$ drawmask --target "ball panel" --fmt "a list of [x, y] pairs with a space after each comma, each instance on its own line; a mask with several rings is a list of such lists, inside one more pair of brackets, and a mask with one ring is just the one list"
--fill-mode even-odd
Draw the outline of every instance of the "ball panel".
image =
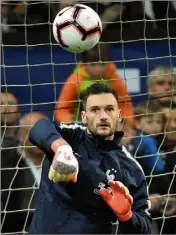
[[73, 7], [67, 7], [63, 9], [56, 15], [56, 16], [53, 23], [53, 34], [56, 41], [60, 44], [58, 37], [59, 37], [58, 32], [58, 26], [59, 26], [66, 23], [67, 22], [71, 21], [73, 12]]
[[61, 17], [66, 11], [68, 15], [68, 12], [67, 11], [73, 8], [71, 7], [73, 6], [69, 6], [67, 7], [66, 7], [63, 9], [58, 13], [58, 17]]
[[95, 31], [97, 32], [93, 32], [89, 33], [86, 37], [86, 40], [88, 40], [88, 38], [96, 38], [97, 41], [98, 39], [97, 43], [100, 39], [101, 35], [100, 31]]
[[86, 48], [86, 50], [89, 50], [93, 48], [98, 42], [100, 37], [99, 38], [99, 34], [95, 34], [97, 35], [91, 35], [93, 36], [89, 35], [91, 36], [87, 38], [86, 39], [85, 41], [81, 41], [80, 45], [82, 48]]
[[73, 20], [72, 19], [74, 8], [72, 7], [67, 7], [63, 9], [57, 14], [57, 16], [56, 17], [59, 22], [56, 23], [61, 23], [69, 20]]
[[79, 46], [79, 45], [81, 41], [83, 36], [81, 32], [72, 24], [68, 26], [61, 29], [60, 31], [61, 37], [64, 43], [65, 44], [69, 46], [70, 47], [74, 47], [72, 48]]
[[84, 29], [88, 31], [97, 26], [100, 25], [101, 30], [102, 28], [102, 24], [100, 19], [96, 12], [92, 9], [88, 7], [85, 8], [87, 9], [80, 9], [80, 10], [77, 16], [76, 20]]

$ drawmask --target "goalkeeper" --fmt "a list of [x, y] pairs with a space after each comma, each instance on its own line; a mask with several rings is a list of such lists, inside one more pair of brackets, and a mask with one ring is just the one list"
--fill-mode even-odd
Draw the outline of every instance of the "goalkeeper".
[[151, 218], [149, 212], [150, 209], [146, 181], [142, 169], [121, 144], [121, 139], [123, 136], [123, 132], [116, 132], [118, 123], [121, 121], [121, 111], [118, 105], [118, 98], [115, 91], [103, 84], [95, 83], [88, 88], [84, 94], [83, 101], [82, 121], [86, 126], [75, 124], [67, 124], [55, 123], [48, 120], [40, 120], [31, 130], [29, 134], [30, 141], [41, 149], [46, 153], [46, 157], [44, 161], [38, 199], [35, 212], [29, 233], [34, 234], [107, 234], [112, 233], [112, 224], [118, 221], [119, 227], [118, 233], [129, 234], [149, 234], [151, 231]]

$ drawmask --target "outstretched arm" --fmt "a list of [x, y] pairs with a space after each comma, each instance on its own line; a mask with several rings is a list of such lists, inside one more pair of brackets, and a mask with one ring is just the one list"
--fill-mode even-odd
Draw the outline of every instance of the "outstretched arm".
[[[85, 129], [82, 125], [74, 124], [70, 125], [60, 124], [53, 123], [52, 121], [43, 119], [43, 120], [38, 121], [30, 131], [29, 135], [29, 139], [31, 143], [35, 145], [41, 149], [47, 154], [46, 156], [55, 166], [55, 161], [57, 161], [58, 153], [58, 148], [62, 148], [61, 154], [63, 155], [66, 150], [66, 155], [71, 158], [75, 150], [75, 146], [83, 137], [83, 133]], [[87, 185], [93, 189], [97, 187], [100, 182], [105, 182], [107, 177], [106, 174], [85, 156], [78, 156], [79, 168], [79, 174], [83, 182]], [[60, 177], [59, 180], [57, 178], [56, 181], [60, 181]], [[63, 146], [70, 146], [68, 147], [62, 147]], [[70, 147], [71, 145], [72, 151], [69, 147]], [[65, 149], [69, 149], [69, 152]]]

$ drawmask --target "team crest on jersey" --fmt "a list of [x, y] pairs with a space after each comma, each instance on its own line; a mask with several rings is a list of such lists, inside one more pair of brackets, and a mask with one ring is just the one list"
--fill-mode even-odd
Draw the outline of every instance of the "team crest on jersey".
[[112, 168], [111, 170], [107, 170], [106, 173], [107, 178], [106, 182], [100, 182], [97, 187], [93, 192], [98, 195], [100, 195], [100, 189], [105, 188], [107, 189], [110, 194], [112, 191], [113, 190], [109, 187], [108, 182], [108, 180], [114, 180], [115, 178], [115, 174], [113, 173], [116, 173], [116, 170]]

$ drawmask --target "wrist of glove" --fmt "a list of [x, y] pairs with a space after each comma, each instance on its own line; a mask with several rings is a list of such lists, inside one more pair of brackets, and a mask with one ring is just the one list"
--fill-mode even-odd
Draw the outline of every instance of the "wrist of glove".
[[107, 189], [103, 188], [100, 190], [100, 194], [101, 196], [104, 200], [111, 208], [117, 216], [119, 221], [126, 221], [132, 218], [132, 212], [131, 210], [133, 202], [133, 199], [129, 192], [129, 191], [121, 182], [117, 181], [113, 181], [109, 180], [108, 183], [111, 188], [112, 192], [112, 194], [110, 193], [109, 192]]
[[68, 145], [68, 143], [62, 139], [58, 139], [52, 143], [51, 148], [55, 154], [52, 163], [50, 167], [48, 176], [50, 180], [51, 180], [55, 183], [60, 182], [76, 182], [79, 168], [78, 170], [78, 162], [76, 158], [73, 153], [73, 151], [70, 145]]

